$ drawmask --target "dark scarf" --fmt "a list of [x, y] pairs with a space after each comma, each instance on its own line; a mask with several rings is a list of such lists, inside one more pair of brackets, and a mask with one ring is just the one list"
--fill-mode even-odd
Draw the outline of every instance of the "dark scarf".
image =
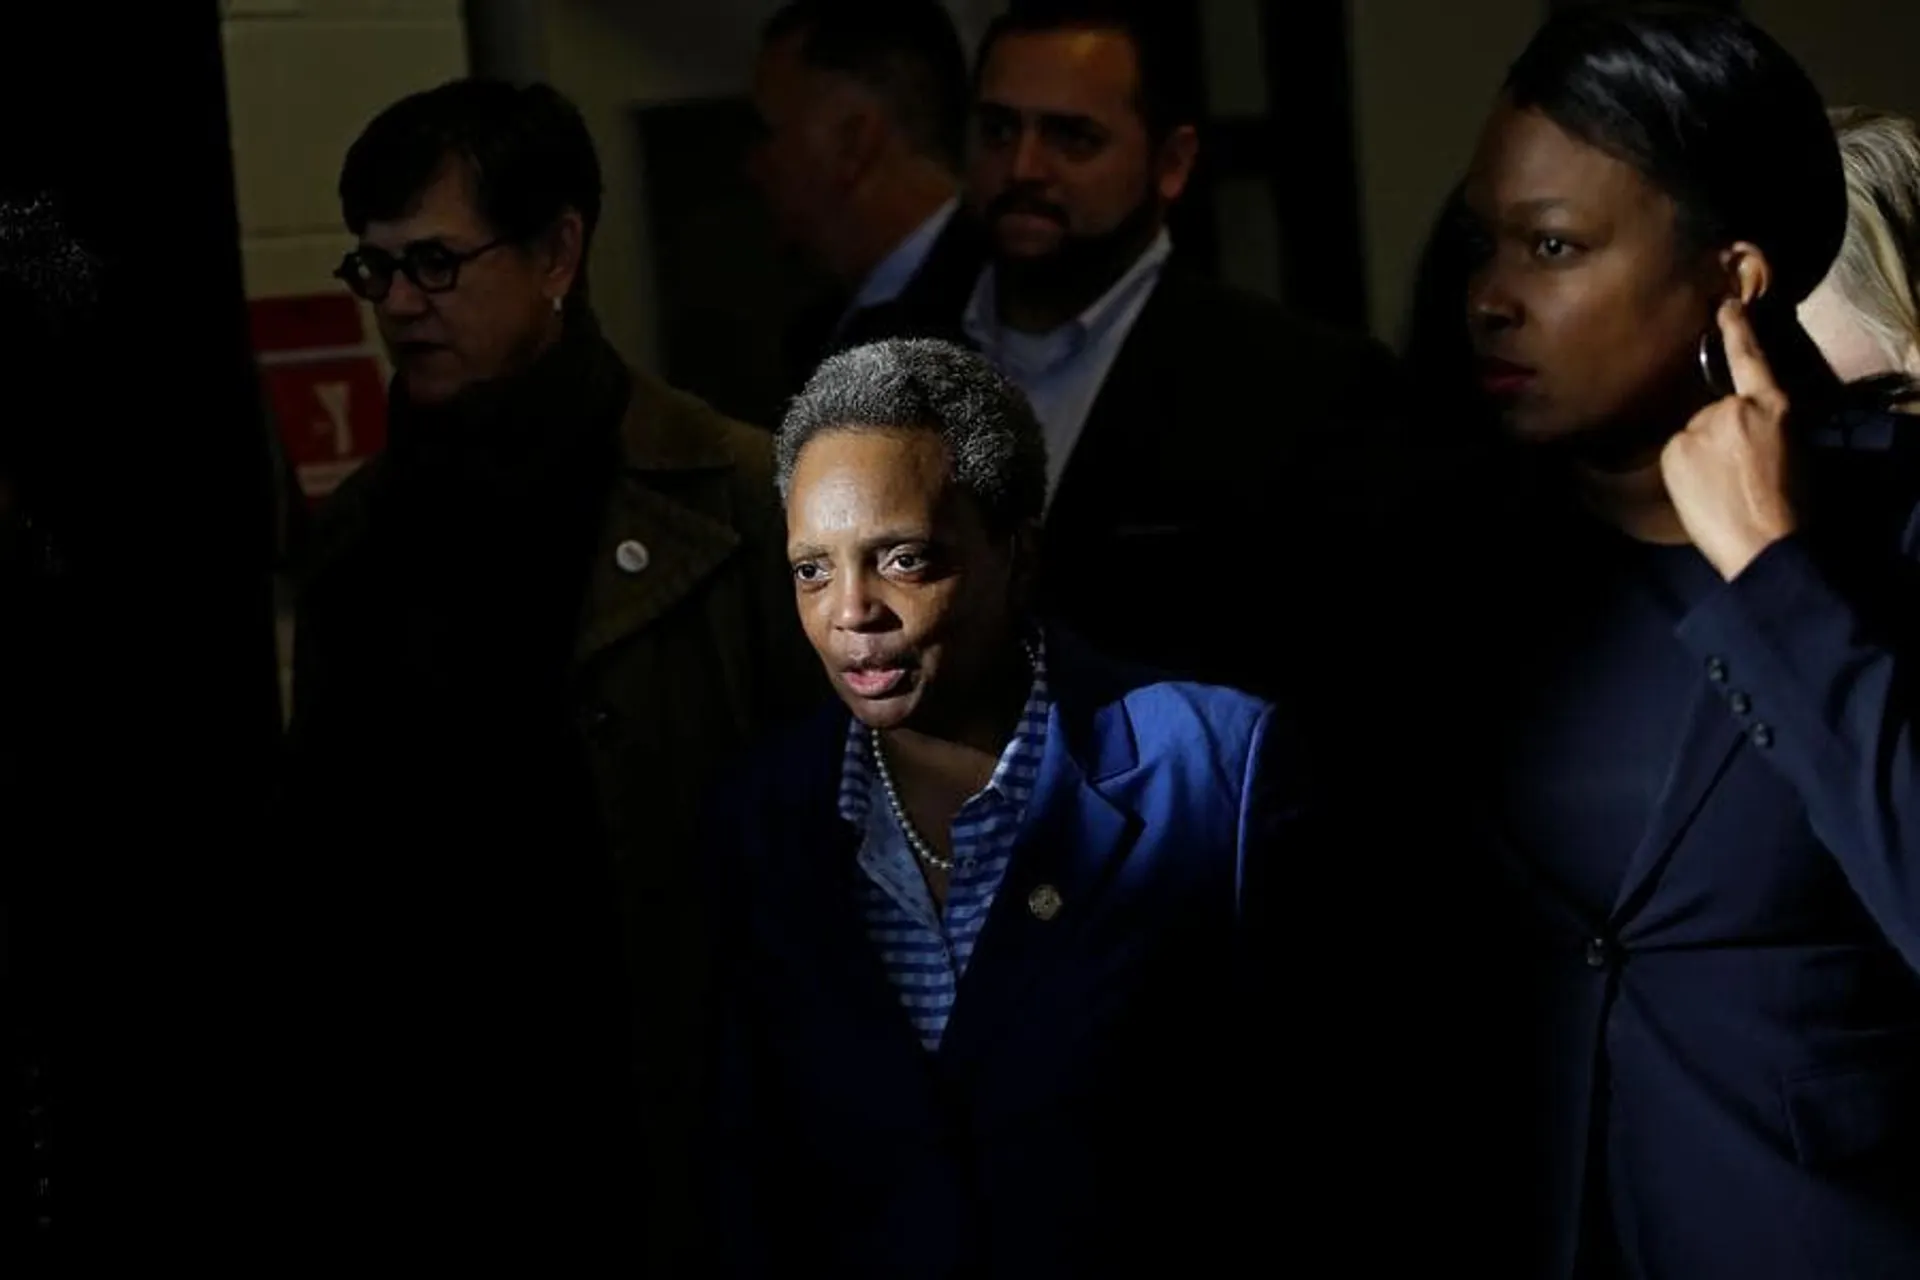
[[341, 993], [349, 1063], [339, 1123], [352, 1149], [381, 1151], [380, 1193], [470, 1207], [528, 1179], [569, 1188], [607, 1164], [630, 1074], [617, 900], [594, 777], [579, 723], [574, 648], [600, 530], [621, 469], [620, 430], [630, 391], [630, 374], [590, 322], [576, 324], [525, 373], [443, 409], [415, 406], [394, 389], [389, 448], [367, 510], [368, 527], [328, 587], [325, 735], [312, 806], [324, 815], [313, 846], [325, 865], [320, 911], [331, 945], [322, 990]]
[[408, 403], [397, 384], [392, 401], [388, 483], [375, 517], [391, 616], [402, 623], [396, 653], [405, 668], [403, 680], [455, 722], [465, 719], [483, 691], [500, 712], [533, 710], [526, 698], [544, 701], [561, 693], [604, 507], [619, 466], [619, 428], [630, 391], [630, 374], [589, 316], [571, 320], [567, 334], [526, 372], [443, 407], [425, 408]]
[[[631, 376], [591, 322], [576, 325], [526, 372], [459, 403], [427, 410], [394, 395], [386, 474], [370, 508], [351, 617], [353, 670], [334, 693], [347, 701], [367, 818], [405, 858], [388, 864], [412, 883], [390, 885], [397, 903], [458, 889], [466, 919], [574, 920], [604, 894], [596, 882], [605, 849], [592, 777], [577, 725], [574, 649], [600, 527], [620, 467], [619, 434]], [[547, 938], [576, 932], [577, 924], [532, 927]]]

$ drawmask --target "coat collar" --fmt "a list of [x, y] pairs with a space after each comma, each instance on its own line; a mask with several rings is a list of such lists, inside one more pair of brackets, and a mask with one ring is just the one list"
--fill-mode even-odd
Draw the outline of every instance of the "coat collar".
[[[575, 650], [576, 661], [584, 663], [660, 618], [735, 553], [741, 541], [730, 480], [741, 462], [726, 422], [703, 402], [643, 374], [634, 373], [619, 429], [619, 472], [611, 486], [590, 572]], [[385, 499], [393, 478], [388, 457], [371, 460], [331, 502], [307, 557], [307, 577], [323, 576], [355, 554], [374, 532], [371, 510]]]
[[585, 662], [657, 620], [728, 559], [740, 545], [725, 481], [739, 462], [713, 410], [700, 401], [637, 373], [621, 427], [622, 469], [612, 489], [590, 576], [575, 659]]
[[642, 474], [700, 471], [730, 471], [738, 464], [724, 433], [716, 429], [716, 412], [699, 399], [674, 389], [653, 378], [636, 372], [633, 376], [630, 398], [621, 423], [621, 452], [625, 470]]
[[[940, 1053], [953, 1071], [976, 1070], [1037, 979], [1057, 971], [1090, 920], [1098, 917], [1102, 899], [1136, 842], [1145, 823], [1125, 797], [1125, 781], [1139, 766], [1138, 742], [1125, 695], [1144, 680], [1104, 660], [1065, 632], [1049, 629], [1050, 679], [1055, 697], [1045, 749], [1013, 862], [994, 902], [961, 985]], [[1056, 912], [1034, 906], [1042, 899], [1059, 903]]]

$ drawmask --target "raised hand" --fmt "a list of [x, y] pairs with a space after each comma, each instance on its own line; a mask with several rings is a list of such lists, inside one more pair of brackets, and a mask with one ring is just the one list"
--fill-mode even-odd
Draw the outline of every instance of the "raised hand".
[[1694, 545], [1726, 580], [1732, 580], [1767, 547], [1795, 530], [1796, 519], [1788, 494], [1786, 422], [1790, 406], [1765, 359], [1741, 303], [1729, 299], [1717, 315], [1735, 392], [1701, 410], [1664, 448], [1660, 462], [1665, 485], [1676, 512]]

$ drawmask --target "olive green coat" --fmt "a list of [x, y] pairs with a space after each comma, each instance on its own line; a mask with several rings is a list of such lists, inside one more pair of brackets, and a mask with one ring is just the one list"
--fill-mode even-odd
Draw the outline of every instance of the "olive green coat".
[[[692, 1116], [700, 1083], [705, 952], [697, 823], [702, 802], [721, 770], [761, 732], [829, 696], [819, 665], [798, 628], [768, 433], [725, 418], [693, 398], [636, 373], [621, 428], [620, 469], [609, 494], [573, 648], [574, 720], [590, 764], [618, 894], [634, 1017], [650, 1193], [633, 1218], [662, 1274], [681, 1274], [691, 1242]], [[350, 759], [354, 743], [303, 740], [365, 733], [365, 728], [334, 730], [326, 703], [351, 688], [359, 673], [327, 652], [326, 630], [303, 621], [295, 652], [291, 758]], [[308, 587], [324, 610], [330, 568], [379, 551], [369, 541], [385, 477], [378, 457], [344, 486], [326, 512], [309, 561]]]

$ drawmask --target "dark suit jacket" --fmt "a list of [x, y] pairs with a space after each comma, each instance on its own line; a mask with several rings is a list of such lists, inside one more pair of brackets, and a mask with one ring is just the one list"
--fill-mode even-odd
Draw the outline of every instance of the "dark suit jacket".
[[1396, 362], [1377, 342], [1316, 327], [1265, 300], [1169, 265], [1116, 358], [1062, 476], [1046, 523], [1048, 601], [1068, 625], [1107, 651], [1186, 676], [1292, 699], [1304, 684], [1324, 678], [1313, 659], [1342, 627], [1342, 599], [1378, 574], [1372, 549], [1384, 543], [1406, 479], [1398, 433], [1404, 423]]
[[[713, 1225], [727, 1274], [766, 1276], [788, 1263], [843, 1277], [1111, 1275], [1162, 1265], [1182, 1274], [1223, 1272], [1249, 1222], [1243, 1198], [1269, 1188], [1263, 1124], [1244, 1087], [1273, 1028], [1249, 934], [1275, 845], [1287, 806], [1269, 707], [1232, 690], [1144, 681], [1057, 640], [1049, 646], [1056, 702], [1035, 792], [1011, 866], [963, 980], [951, 1025], [937, 1054], [921, 1048], [864, 930], [855, 900], [857, 834], [837, 813], [837, 794], [849, 717], [837, 708], [768, 746], [720, 796], [709, 856], [716, 870], [713, 911], [729, 928], [722, 941], [727, 1039], [715, 1102]], [[1051, 920], [1028, 910], [1029, 893], [1051, 883], [1065, 904]]]
[[[1505, 1022], [1516, 1031], [1518, 1182], [1513, 1198], [1494, 1196], [1491, 1217], [1536, 1247], [1503, 1275], [1573, 1276], [1576, 1253], [1615, 1237], [1625, 1261], [1608, 1274], [1705, 1280], [1920, 1276], [1920, 708], [1914, 690], [1920, 663], [1920, 490], [1911, 461], [1884, 452], [1815, 455], [1808, 524], [1691, 608], [1673, 635], [1699, 672], [1662, 792], [1611, 906], [1599, 915], [1575, 906], [1489, 818], [1487, 832], [1510, 874], [1517, 930], [1506, 967], [1524, 1001]], [[1527, 644], [1539, 593], [1510, 580], [1513, 607], [1483, 641]], [[1581, 1216], [1604, 1203], [1611, 1231], [1581, 1233]], [[1509, 1052], [1489, 1042], [1480, 1060], [1495, 1070]]]
[[964, 206], [957, 209], [902, 292], [891, 301], [855, 312], [837, 335], [832, 332], [849, 302], [843, 295], [830, 296], [804, 311], [792, 327], [788, 341], [791, 387], [796, 393], [824, 359], [852, 347], [886, 339], [935, 337], [964, 343], [960, 319], [985, 263], [987, 245], [977, 223]]

